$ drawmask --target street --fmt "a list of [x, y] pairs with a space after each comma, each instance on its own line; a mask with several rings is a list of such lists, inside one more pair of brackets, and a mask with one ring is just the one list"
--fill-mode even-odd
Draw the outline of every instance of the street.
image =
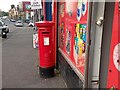
[[10, 29], [10, 33], [9, 31], [7, 39], [2, 39], [2, 88], [66, 88], [65, 82], [64, 81], [61, 75], [58, 72], [55, 77], [47, 79], [41, 78], [38, 73], [38, 70], [37, 65], [39, 64], [38, 49], [34, 49], [32, 46], [32, 36], [35, 32], [33, 29], [33, 28], [27, 26], [29, 25], [25, 24], [24, 27], [15, 27], [13, 22], [10, 22], [8, 19], [4, 21], [9, 27]]

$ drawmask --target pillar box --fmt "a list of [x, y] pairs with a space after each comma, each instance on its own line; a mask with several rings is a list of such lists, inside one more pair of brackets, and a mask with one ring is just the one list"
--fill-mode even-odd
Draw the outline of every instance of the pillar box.
[[37, 22], [35, 23], [38, 29], [38, 34], [39, 50], [39, 69], [41, 77], [47, 78], [55, 76], [54, 75], [55, 62], [54, 55], [54, 46], [55, 48], [54, 44], [55, 46], [54, 41], [54, 29], [53, 27], [55, 23], [51, 21], [39, 21], [41, 22]]

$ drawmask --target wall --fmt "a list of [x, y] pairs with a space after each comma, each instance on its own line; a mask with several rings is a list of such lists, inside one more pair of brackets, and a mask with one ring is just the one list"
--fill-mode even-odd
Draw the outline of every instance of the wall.
[[67, 62], [66, 60], [60, 52], [58, 52], [59, 59], [58, 57], [59, 61], [58, 63], [59, 63], [60, 74], [61, 73], [67, 85], [67, 88], [83, 88], [83, 83], [78, 77], [74, 71], [71, 67]]

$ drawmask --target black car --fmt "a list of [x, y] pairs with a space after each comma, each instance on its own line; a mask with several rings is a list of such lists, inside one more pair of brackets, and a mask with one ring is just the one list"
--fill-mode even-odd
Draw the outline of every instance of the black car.
[[2, 21], [0, 21], [0, 30], [3, 29], [5, 29], [5, 32], [8, 33], [9, 33], [9, 29], [7, 25], [4, 25], [6, 24]]

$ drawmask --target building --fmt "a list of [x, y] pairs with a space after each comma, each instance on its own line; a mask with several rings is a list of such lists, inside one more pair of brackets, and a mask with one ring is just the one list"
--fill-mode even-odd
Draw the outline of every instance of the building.
[[19, 15], [22, 20], [27, 21], [25, 20], [30, 20], [31, 18], [31, 8], [30, 7], [31, 3], [28, 1], [23, 1], [18, 3], [20, 4], [18, 5], [19, 7], [18, 12], [19, 10]]
[[21, 1], [23, 2], [19, 2], [19, 3], [15, 8], [15, 5], [11, 5], [11, 9], [9, 11], [9, 17], [17, 20], [18, 19], [22, 19], [24, 21], [31, 19], [31, 15], [30, 2], [28, 1]]
[[11, 9], [9, 11], [9, 18], [12, 19], [16, 19], [17, 20], [19, 16], [18, 15], [18, 11], [16, 7], [14, 6], [16, 5], [11, 5]]

